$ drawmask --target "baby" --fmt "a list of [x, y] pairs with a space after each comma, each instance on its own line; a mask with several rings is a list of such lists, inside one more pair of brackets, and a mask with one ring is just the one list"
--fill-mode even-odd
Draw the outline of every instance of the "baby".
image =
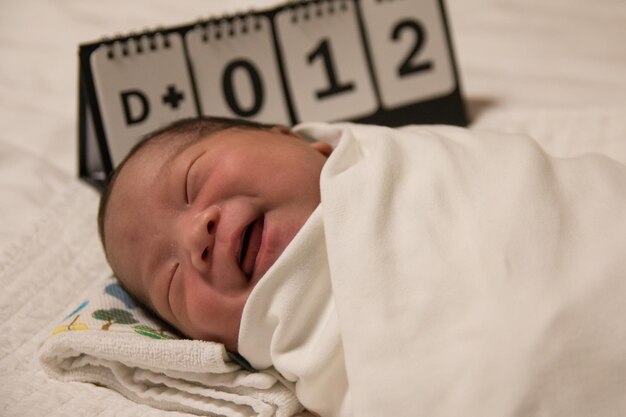
[[287, 128], [225, 118], [198, 118], [181, 120], [149, 135], [137, 144], [116, 170], [102, 196], [98, 218], [99, 231], [107, 258], [115, 274], [130, 293], [189, 338], [222, 342], [229, 351], [237, 352], [239, 327], [244, 306], [252, 290], [320, 203], [319, 179], [322, 168], [332, 149], [327, 142], [310, 143]]
[[181, 120], [143, 140], [118, 168], [103, 197], [99, 223], [105, 250], [112, 269], [130, 292], [190, 338], [217, 341], [242, 355], [256, 370], [272, 367], [293, 384], [298, 401], [308, 410], [322, 416], [432, 415], [510, 416], [514, 415], [593, 416], [626, 415], [623, 387], [626, 376], [626, 305], [626, 256], [626, 165], [597, 154], [555, 159], [527, 136], [444, 126], [410, 126], [394, 129], [371, 125], [310, 123], [296, 127], [297, 133], [323, 141], [311, 143], [285, 128], [223, 119]]

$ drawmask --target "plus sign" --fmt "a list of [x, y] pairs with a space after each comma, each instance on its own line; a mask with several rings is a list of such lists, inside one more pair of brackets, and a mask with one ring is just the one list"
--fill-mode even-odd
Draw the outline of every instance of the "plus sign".
[[166, 92], [162, 97], [163, 103], [169, 105], [173, 109], [177, 109], [179, 105], [179, 102], [183, 100], [184, 98], [183, 92], [176, 89], [175, 85], [168, 85]]

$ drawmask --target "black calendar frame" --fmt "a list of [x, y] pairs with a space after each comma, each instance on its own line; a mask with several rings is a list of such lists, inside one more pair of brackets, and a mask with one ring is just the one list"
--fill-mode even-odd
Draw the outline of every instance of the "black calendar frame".
[[[112, 162], [90, 62], [90, 58], [93, 52], [103, 45], [112, 45], [116, 42], [133, 42], [142, 37], [151, 37], [161, 34], [165, 35], [177, 33], [184, 39], [187, 32], [201, 25], [218, 24], [242, 15], [229, 15], [176, 26], [109, 38], [94, 42], [79, 45], [78, 120], [78, 173], [80, 178], [100, 189], [104, 186], [106, 180], [114, 168]], [[373, 113], [363, 117], [341, 120], [349, 122], [384, 125], [394, 127], [409, 124], [447, 124], [466, 126], [468, 122], [462, 91], [461, 81], [456, 60], [448, 19], [443, 0], [437, 0], [442, 18], [450, 61], [455, 81], [455, 88], [447, 95], [409, 104], [389, 110], [382, 107], [377, 79], [371, 55], [371, 49], [363, 21], [360, 0], [322, 0], [326, 1], [353, 1], [358, 18], [360, 33], [379, 108]], [[297, 119], [291, 98], [292, 92], [285, 73], [285, 63], [276, 33], [275, 15], [287, 8], [307, 7], [312, 4], [317, 4], [321, 0], [303, 0], [298, 2], [281, 5], [271, 9], [247, 13], [246, 16], [262, 15], [270, 19], [274, 48], [277, 56], [279, 76], [292, 125], [302, 121]], [[193, 98], [197, 115], [203, 114], [196, 84], [196, 79], [186, 43], [183, 42], [184, 54], [193, 92]], [[98, 160], [94, 165], [94, 153]]]

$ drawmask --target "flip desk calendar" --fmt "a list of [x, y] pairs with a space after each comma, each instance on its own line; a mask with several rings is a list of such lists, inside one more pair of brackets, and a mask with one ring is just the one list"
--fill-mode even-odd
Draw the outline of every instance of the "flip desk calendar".
[[415, 123], [441, 123], [465, 125], [466, 118], [444, 6], [443, 0], [311, 0], [293, 2], [268, 10], [222, 17], [179, 26], [125, 36], [80, 46], [79, 154], [80, 176], [97, 184], [105, 179], [142, 135], [180, 118], [202, 115], [237, 117], [268, 123], [291, 125], [304, 121], [348, 121], [396, 126]]

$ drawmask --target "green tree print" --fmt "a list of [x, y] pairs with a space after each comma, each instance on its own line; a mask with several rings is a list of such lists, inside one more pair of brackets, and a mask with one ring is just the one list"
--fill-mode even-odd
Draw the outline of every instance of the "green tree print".
[[114, 308], [110, 309], [103, 309], [97, 310], [92, 313], [92, 317], [98, 320], [106, 321], [106, 323], [102, 325], [102, 330], [108, 330], [111, 325], [115, 323], [120, 324], [133, 324], [138, 322], [129, 311], [121, 309]]

